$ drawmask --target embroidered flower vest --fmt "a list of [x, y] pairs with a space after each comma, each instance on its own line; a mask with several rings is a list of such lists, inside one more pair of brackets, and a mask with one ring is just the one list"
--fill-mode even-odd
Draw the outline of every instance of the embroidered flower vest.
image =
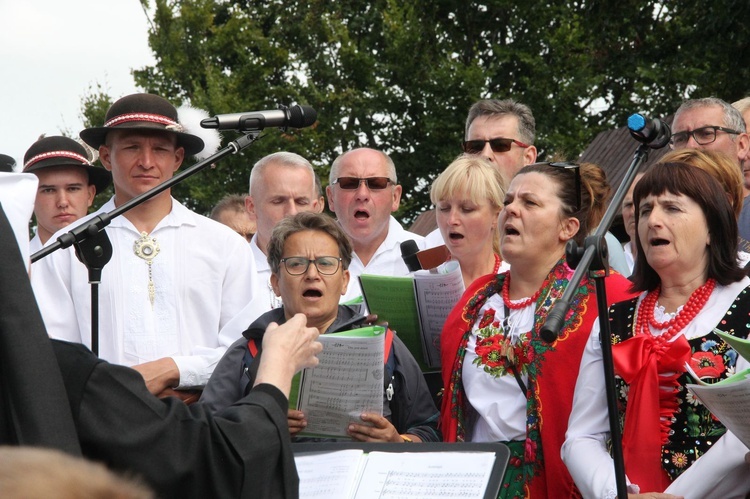
[[[661, 461], [662, 467], [673, 481], [702, 455], [726, 432], [726, 428], [685, 388], [686, 384], [696, 382], [684, 371], [678, 379], [679, 388], [676, 393], [677, 408], [667, 423], [670, 427], [666, 443], [662, 446]], [[720, 381], [734, 374], [738, 354], [711, 331], [706, 335], [688, 340], [692, 353], [690, 363], [693, 369], [703, 381], [709, 384]], [[633, 337], [636, 320], [636, 310], [637, 298], [613, 305], [610, 310], [610, 322], [613, 345]], [[735, 299], [723, 318], [715, 327], [729, 334], [745, 337], [750, 326], [750, 317], [738, 311], [750, 310], [750, 293], [745, 289]], [[616, 375], [616, 383], [620, 425], [624, 427], [629, 385]]]

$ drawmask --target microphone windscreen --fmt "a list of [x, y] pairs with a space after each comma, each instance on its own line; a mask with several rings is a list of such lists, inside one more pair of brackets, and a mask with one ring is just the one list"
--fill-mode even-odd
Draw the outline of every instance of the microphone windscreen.
[[417, 244], [414, 240], [406, 240], [401, 243], [400, 246], [402, 257], [410, 273], [422, 269], [422, 268], [416, 254], [419, 252], [419, 248]]
[[304, 128], [313, 125], [317, 119], [317, 113], [315, 109], [309, 106], [301, 105], [295, 105], [289, 109], [290, 115], [288, 126], [294, 128]]

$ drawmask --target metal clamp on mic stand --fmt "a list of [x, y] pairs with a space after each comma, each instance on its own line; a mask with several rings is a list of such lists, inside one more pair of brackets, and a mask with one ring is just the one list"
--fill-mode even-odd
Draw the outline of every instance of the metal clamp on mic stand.
[[671, 134], [669, 126], [660, 120], [650, 120], [639, 114], [629, 116], [628, 126], [633, 137], [641, 143], [636, 150], [633, 160], [594, 234], [584, 239], [584, 248], [579, 248], [575, 241], [569, 241], [566, 247], [566, 260], [569, 266], [575, 270], [562, 296], [553, 305], [540, 331], [541, 337], [548, 343], [556, 342], [576, 290], [587, 273], [595, 284], [600, 335], [612, 447], [611, 451], [614, 463], [618, 499], [627, 499], [627, 488], [622, 451], [622, 440], [619, 422], [612, 353], [611, 337], [605, 283], [604, 279], [609, 275], [608, 250], [604, 237], [616, 215], [628, 190], [633, 183], [640, 167], [648, 159], [648, 150], [664, 147], [669, 141]]
[[104, 229], [116, 217], [152, 198], [230, 154], [235, 154], [252, 144], [258, 137], [261, 131], [253, 131], [231, 142], [227, 146], [148, 191], [130, 200], [107, 213], [100, 214], [57, 238], [57, 240], [32, 255], [31, 262], [35, 262], [57, 250], [67, 248], [74, 244], [76, 255], [79, 259], [88, 269], [91, 288], [91, 351], [98, 356], [98, 286], [101, 281], [102, 270], [112, 257], [112, 246]]

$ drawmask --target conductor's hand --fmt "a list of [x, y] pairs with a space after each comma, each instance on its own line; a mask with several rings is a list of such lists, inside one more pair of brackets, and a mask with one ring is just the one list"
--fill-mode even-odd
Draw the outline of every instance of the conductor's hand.
[[307, 422], [305, 416], [303, 412], [298, 410], [289, 409], [287, 416], [289, 431], [292, 437], [301, 431], [307, 426]]
[[180, 380], [180, 374], [176, 364], [172, 358], [167, 357], [133, 366], [133, 369], [139, 372], [143, 377], [150, 392], [159, 397], [174, 395], [172, 388], [178, 385]]
[[[350, 424], [348, 428], [348, 433], [353, 439], [363, 442], [395, 442], [402, 443], [404, 440], [393, 425], [385, 417], [371, 413], [364, 413], [359, 417], [365, 422], [371, 423], [371, 425], [361, 424]], [[410, 438], [414, 441], [420, 441], [417, 437], [410, 435]]]
[[290, 391], [292, 378], [297, 371], [307, 367], [315, 367], [318, 363], [317, 354], [322, 351], [322, 344], [317, 341], [319, 334], [318, 329], [306, 327], [306, 317], [302, 314], [297, 314], [280, 326], [273, 322], [267, 327], [262, 343], [263, 353], [260, 357], [260, 363], [256, 377], [255, 384], [267, 383], [278, 387], [288, 398]]

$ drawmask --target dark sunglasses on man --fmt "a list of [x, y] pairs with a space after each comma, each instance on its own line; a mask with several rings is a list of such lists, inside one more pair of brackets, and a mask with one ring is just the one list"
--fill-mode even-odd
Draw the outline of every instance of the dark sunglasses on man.
[[395, 184], [394, 181], [387, 177], [370, 177], [366, 178], [350, 177], [340, 177], [334, 180], [333, 184], [337, 184], [341, 189], [350, 190], [354, 190], [358, 189], [361, 183], [364, 182], [370, 190], [381, 190], [386, 188], [390, 184]]
[[510, 150], [513, 144], [524, 148], [531, 147], [529, 145], [514, 139], [500, 137], [485, 140], [483, 139], [463, 141], [462, 144], [462, 148], [465, 153], [472, 154], [478, 154], [482, 152], [486, 143], [489, 143], [492, 151], [497, 153], [506, 152]]

